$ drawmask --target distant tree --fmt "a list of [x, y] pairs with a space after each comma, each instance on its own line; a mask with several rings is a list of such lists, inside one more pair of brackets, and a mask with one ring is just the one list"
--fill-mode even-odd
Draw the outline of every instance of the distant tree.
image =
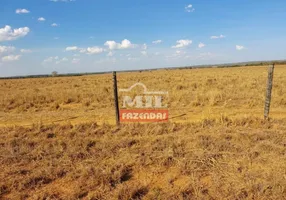
[[57, 71], [53, 71], [52, 74], [53, 77], [55, 77], [59, 74], [58, 73]]

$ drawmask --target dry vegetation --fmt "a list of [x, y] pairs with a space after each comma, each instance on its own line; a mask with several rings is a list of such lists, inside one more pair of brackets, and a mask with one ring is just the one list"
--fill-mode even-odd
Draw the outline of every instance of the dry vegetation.
[[217, 69], [165, 70], [137, 73], [118, 73], [119, 88], [127, 88], [137, 82], [142, 82], [151, 90], [160, 90], [169, 91], [169, 106], [171, 122], [155, 124], [125, 124], [119, 127], [114, 126], [112, 75], [102, 75], [74, 77], [7, 80], [0, 80], [0, 193], [0, 199], [126, 199], [286, 199], [286, 95], [286, 67], [278, 66], [275, 70], [271, 115], [272, 119], [268, 122], [262, 120], [267, 71], [267, 67], [246, 67]]
[[276, 121], [265, 123], [259, 120], [244, 119], [239, 121], [212, 121], [206, 120], [201, 123], [191, 124], [163, 124], [123, 125], [120, 129], [109, 125], [83, 124], [74, 126], [70, 124], [28, 128], [18, 127], [0, 129], [0, 163], [1, 167], [0, 178], [0, 196], [4, 199], [135, 199], [286, 199], [286, 161], [286, 137], [285, 132], [286, 124], [281, 121]]
[[[171, 117], [173, 122], [199, 121], [206, 118], [217, 118], [223, 115], [232, 118], [237, 118], [253, 116], [258, 117], [263, 116], [263, 111], [267, 74], [267, 66], [261, 67], [218, 68], [208, 69], [176, 70], [163, 70], [138, 73], [118, 73], [118, 88], [127, 88], [135, 83], [140, 82], [144, 83], [150, 90], [161, 90], [169, 92], [169, 108]], [[46, 78], [10, 80], [0, 80], [0, 126], [11, 125], [31, 125], [34, 123], [50, 124], [54, 122], [70, 121], [74, 124], [85, 122], [91, 122], [95, 121], [101, 125], [103, 122], [114, 123], [113, 91], [112, 74], [106, 74], [100, 75], [76, 77]], [[275, 76], [273, 92], [273, 99], [271, 112], [273, 117], [281, 119], [286, 117], [286, 67], [282, 66], [277, 66], [275, 70]]]

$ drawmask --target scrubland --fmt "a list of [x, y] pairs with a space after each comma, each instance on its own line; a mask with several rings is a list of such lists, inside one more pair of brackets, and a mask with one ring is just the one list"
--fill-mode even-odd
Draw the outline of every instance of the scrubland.
[[263, 111], [267, 74], [267, 67], [251, 67], [171, 70], [163, 70], [146, 72], [118, 73], [118, 88], [127, 88], [138, 82], [142, 82], [151, 90], [169, 92], [168, 105], [171, 120], [167, 123], [131, 124], [123, 124], [119, 127], [115, 126], [113, 100], [112, 78], [111, 74], [74, 77], [63, 77], [10, 80], [0, 80], [0, 199], [286, 199], [286, 193], [286, 79], [286, 68], [278, 65], [275, 69], [270, 121], [263, 121]]

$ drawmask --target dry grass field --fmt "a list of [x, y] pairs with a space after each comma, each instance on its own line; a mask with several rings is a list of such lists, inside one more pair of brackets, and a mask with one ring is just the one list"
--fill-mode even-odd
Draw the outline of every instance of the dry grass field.
[[263, 121], [263, 111], [268, 67], [262, 66], [250, 67], [169, 70], [123, 73], [118, 73], [118, 88], [127, 88], [138, 82], [144, 83], [149, 90], [169, 91], [168, 106], [171, 118], [169, 123], [133, 124], [126, 124], [116, 127], [114, 114], [112, 74], [71, 77], [38, 78], [34, 79], [0, 80], [0, 199], [153, 199], [286, 199], [286, 66], [276, 66], [274, 75], [273, 96], [270, 121]]
[[[263, 112], [267, 75], [267, 66], [259, 67], [219, 68], [175, 70], [163, 70], [146, 72], [118, 73], [118, 88], [127, 88], [138, 82], [143, 82], [150, 90], [169, 91], [169, 109], [171, 121], [176, 122], [182, 122], [199, 121], [206, 118], [216, 118], [224, 116], [231, 118], [239, 118], [252, 116], [259, 117], [263, 116]], [[98, 75], [75, 77], [46, 78], [32, 79], [6, 80], [0, 80], [0, 126], [13, 125], [20, 125], [27, 126], [40, 123], [47, 124], [62, 122], [70, 122], [74, 124], [85, 122], [96, 122], [100, 124], [104, 123], [114, 124], [114, 111], [112, 74], [105, 74], [103, 75]], [[282, 66], [276, 66], [274, 78], [273, 97], [271, 108], [271, 116], [275, 118], [286, 118], [286, 67]]]

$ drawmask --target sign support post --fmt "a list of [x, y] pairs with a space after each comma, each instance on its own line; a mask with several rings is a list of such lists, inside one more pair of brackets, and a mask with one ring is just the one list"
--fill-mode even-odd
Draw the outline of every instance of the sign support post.
[[119, 126], [120, 124], [120, 117], [119, 110], [118, 95], [117, 80], [116, 71], [114, 71], [113, 74], [113, 81], [114, 97], [114, 103], [115, 109], [116, 121], [116, 125]]

